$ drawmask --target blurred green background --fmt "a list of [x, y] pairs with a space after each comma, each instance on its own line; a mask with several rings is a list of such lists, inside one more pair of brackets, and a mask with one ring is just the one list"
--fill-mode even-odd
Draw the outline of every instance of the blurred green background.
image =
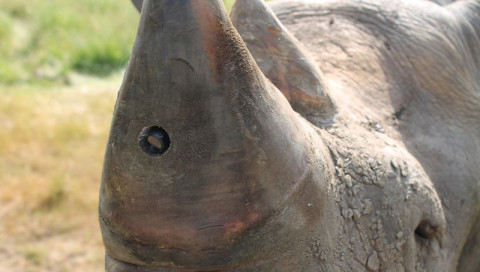
[[129, 1], [93, 0], [55, 0], [7, 1], [2, 0], [0, 12], [0, 38], [1, 42], [0, 55], [0, 82], [8, 84], [16, 84], [21, 83], [36, 84], [42, 82], [63, 81], [71, 71], [95, 75], [106, 75], [124, 66], [128, 59], [128, 55], [134, 38], [138, 16], [137, 12], [131, 8]]
[[[105, 0], [21, 0], [13, 1], [1, 0], [0, 5], [0, 82], [4, 84], [32, 84], [68, 81], [68, 74], [72, 71], [91, 75], [106, 76], [126, 65], [137, 27], [138, 13], [132, 9], [128, 0], [119, 1]], [[233, 0], [225, 1], [227, 8], [231, 7]]]
[[[0, 219], [0, 271], [103, 271], [104, 251], [97, 220], [98, 193], [104, 150], [117, 91], [121, 83], [123, 71], [128, 61], [138, 25], [139, 15], [129, 0], [0, 0]], [[234, 1], [226, 1], [226, 5], [229, 9]]]

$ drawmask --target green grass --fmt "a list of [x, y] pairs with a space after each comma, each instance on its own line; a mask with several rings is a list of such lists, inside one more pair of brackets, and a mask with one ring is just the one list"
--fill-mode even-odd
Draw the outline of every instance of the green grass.
[[228, 9], [226, 10], [230, 10], [233, 5], [235, 1], [236, 0], [223, 0], [224, 3], [226, 8]]
[[[139, 16], [129, 0], [17, 0], [13, 1], [0, 1], [0, 83], [11, 85], [16, 84], [61, 83], [68, 82], [68, 75], [71, 71], [99, 76], [106, 76], [125, 66], [129, 58], [138, 24]], [[226, 7], [230, 9], [234, 0], [225, 0]]]
[[[117, 91], [121, 83], [121, 71], [114, 72], [124, 67], [129, 57], [138, 24], [139, 15], [128, 0], [0, 0], [0, 125], [0, 183], [0, 271], [25, 271], [34, 272], [57, 271], [101, 271], [104, 264], [104, 251], [97, 218], [98, 194], [104, 152]], [[225, 4], [229, 9], [234, 1], [230, 0]]]
[[139, 16], [129, 1], [105, 0], [29, 0], [18, 0], [14, 1], [1, 1], [0, 8], [0, 82], [6, 84], [48, 82], [55, 81], [62, 81], [69, 72], [74, 71], [90, 74], [101, 75], [106, 75], [124, 66], [127, 62], [136, 31]]
[[57, 271], [102, 271], [104, 250], [101, 239], [97, 216], [98, 194], [104, 151], [117, 92], [121, 79], [121, 72], [112, 77], [101, 79], [84, 76], [72, 75], [72, 86], [21, 86], [17, 85], [3, 86], [0, 92], [0, 122], [2, 126], [0, 133], [0, 179], [2, 186], [0, 193], [0, 271], [30, 271], [34, 272]]

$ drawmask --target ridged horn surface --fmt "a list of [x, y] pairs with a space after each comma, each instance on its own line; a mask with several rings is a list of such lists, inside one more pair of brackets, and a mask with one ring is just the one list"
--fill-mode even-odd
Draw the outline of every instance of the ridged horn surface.
[[225, 12], [222, 1], [170, 0], [146, 0], [143, 5], [138, 34], [129, 65], [117, 101], [106, 153], [99, 205], [100, 222], [108, 259], [133, 265], [190, 269], [205, 271], [235, 266], [247, 259], [260, 258], [259, 250], [264, 246], [262, 241], [245, 247], [245, 233], [259, 227], [287, 204], [308, 177], [310, 167], [308, 125], [292, 109], [285, 98], [261, 73]]

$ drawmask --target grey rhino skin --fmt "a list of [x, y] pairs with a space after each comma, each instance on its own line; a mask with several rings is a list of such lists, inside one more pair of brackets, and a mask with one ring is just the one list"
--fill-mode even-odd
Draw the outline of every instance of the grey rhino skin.
[[[106, 271], [115, 271], [386, 271], [480, 271], [480, 1], [359, 1], [279, 1], [266, 4], [259, 0], [237, 0], [229, 19], [220, 0], [146, 0], [143, 4], [138, 35], [117, 101], [106, 153], [100, 196], [99, 215], [106, 252]], [[143, 1], [135, 1], [139, 9]]]

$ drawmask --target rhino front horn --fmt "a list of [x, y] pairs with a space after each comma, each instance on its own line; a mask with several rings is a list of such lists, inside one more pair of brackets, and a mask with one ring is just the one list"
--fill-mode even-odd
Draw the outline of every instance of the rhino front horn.
[[[106, 154], [99, 206], [100, 222], [107, 254], [107, 271], [167, 271], [165, 269], [179, 269], [183, 271], [217, 271], [268, 258], [283, 248], [278, 243], [278, 235], [293, 234], [305, 220], [272, 220], [298, 199], [299, 191], [308, 190], [312, 200], [302, 197], [320, 209], [323, 190], [311, 184], [311, 171], [321, 169], [311, 154], [313, 128], [296, 114], [281, 93], [263, 76], [226, 14], [221, 1], [171, 0], [146, 0], [143, 5], [138, 34], [129, 65], [117, 101]], [[310, 218], [320, 213], [316, 210]]]

